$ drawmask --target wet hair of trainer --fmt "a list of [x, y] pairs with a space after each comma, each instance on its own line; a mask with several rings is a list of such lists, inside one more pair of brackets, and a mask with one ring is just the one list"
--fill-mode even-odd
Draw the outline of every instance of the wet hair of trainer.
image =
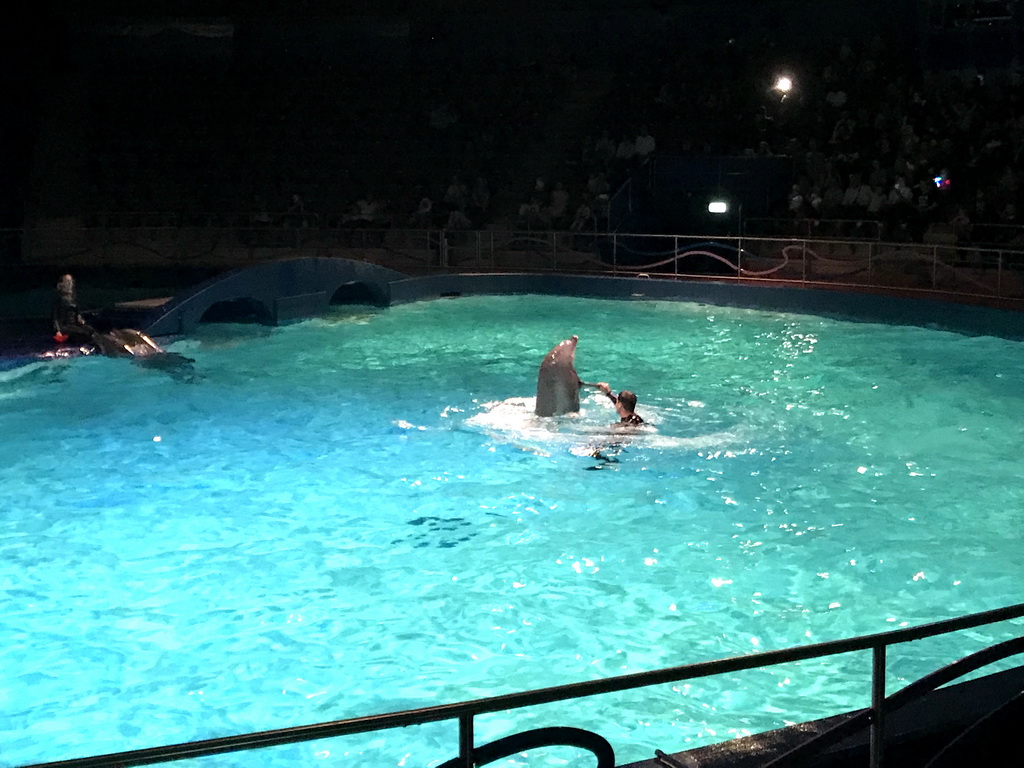
[[637, 398], [635, 394], [628, 390], [624, 390], [619, 393], [617, 400], [630, 412], [634, 412], [637, 404]]

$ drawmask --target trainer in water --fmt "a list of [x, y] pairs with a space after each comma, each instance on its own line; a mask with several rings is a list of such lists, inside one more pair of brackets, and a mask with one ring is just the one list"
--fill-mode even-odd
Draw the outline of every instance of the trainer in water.
[[579, 412], [580, 408], [579, 390], [584, 384], [579, 378], [574, 367], [578, 336], [574, 336], [559, 343], [547, 353], [541, 364], [538, 376], [535, 412], [537, 416], [547, 417]]
[[636, 394], [628, 390], [622, 390], [618, 396], [612, 394], [609, 384], [602, 382], [598, 382], [595, 386], [609, 398], [614, 405], [620, 418], [620, 424], [635, 426], [641, 425], [645, 422], [635, 411], [637, 400]]

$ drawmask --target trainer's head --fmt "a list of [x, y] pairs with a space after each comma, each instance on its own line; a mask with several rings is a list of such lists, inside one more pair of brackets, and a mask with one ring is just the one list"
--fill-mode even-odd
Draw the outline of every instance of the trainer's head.
[[619, 393], [617, 400], [628, 412], [634, 412], [637, 404], [637, 398], [635, 394], [628, 390], [624, 390]]

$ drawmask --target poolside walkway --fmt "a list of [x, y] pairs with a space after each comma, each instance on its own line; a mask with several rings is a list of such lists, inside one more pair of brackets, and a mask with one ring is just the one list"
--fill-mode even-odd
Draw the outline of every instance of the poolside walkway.
[[[1016, 731], [1004, 727], [1007, 719], [1019, 717], [1022, 706], [1019, 697], [1024, 687], [1024, 667], [1018, 667], [941, 688], [889, 715], [886, 723], [887, 743], [885, 764], [909, 768], [923, 768], [927, 765], [944, 768], [956, 765], [968, 754], [976, 765], [999, 765], [998, 756], [1011, 754], [1017, 738]], [[621, 768], [761, 768], [856, 713], [849, 713], [673, 754], [662, 754], [648, 760], [617, 766]], [[813, 765], [819, 768], [859, 768], [869, 765], [868, 733], [866, 729], [818, 755], [810, 754], [798, 762], [784, 761], [779, 766]], [[963, 733], [963, 740], [932, 765], [939, 752]], [[975, 730], [968, 734], [967, 729], [976, 724]]]

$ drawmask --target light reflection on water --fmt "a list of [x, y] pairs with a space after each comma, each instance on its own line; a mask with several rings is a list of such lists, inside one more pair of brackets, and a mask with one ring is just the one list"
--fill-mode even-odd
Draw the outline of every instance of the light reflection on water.
[[[681, 303], [494, 297], [414, 304], [381, 312], [359, 309], [275, 330], [211, 326], [172, 348], [196, 359], [197, 380], [190, 384], [118, 360], [84, 359], [4, 375], [0, 383], [0, 587], [6, 610], [0, 621], [0, 696], [8, 724], [0, 734], [0, 764], [15, 765], [416, 707], [882, 631], [1018, 602], [1023, 582], [1015, 539], [1023, 515], [1014, 456], [1021, 443], [1024, 361], [1019, 344], [996, 339]], [[864, 704], [869, 662], [843, 657], [480, 719], [477, 740], [543, 724], [579, 725], [606, 735], [622, 763]], [[648, 428], [623, 434], [608, 403], [588, 392], [580, 416], [538, 421], [529, 410], [539, 362], [551, 345], [577, 333], [580, 377], [636, 391]], [[449, 758], [457, 742], [452, 725], [273, 750], [271, 761], [292, 764], [314, 754], [346, 755], [346, 764], [387, 765], [409, 752], [422, 761]], [[892, 686], [976, 648], [998, 629], [921, 646], [911, 662], [895, 663]]]

